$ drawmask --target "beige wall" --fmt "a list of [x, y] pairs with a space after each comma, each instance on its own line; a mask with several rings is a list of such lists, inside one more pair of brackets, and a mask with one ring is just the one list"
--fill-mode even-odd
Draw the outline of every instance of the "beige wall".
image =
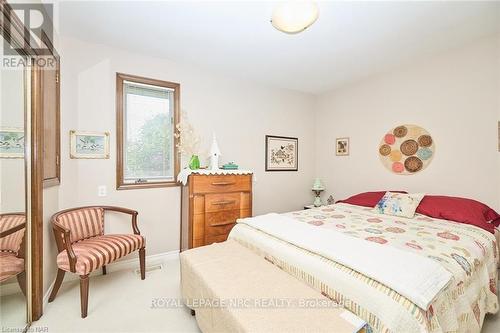
[[[59, 189], [45, 189], [46, 226], [45, 235], [45, 287], [52, 282], [55, 271], [55, 250], [48, 220], [53, 211], [70, 207], [92, 204], [121, 205], [139, 210], [139, 226], [147, 238], [148, 254], [177, 250], [179, 246], [179, 215], [180, 205], [179, 188], [173, 188], [115, 191], [116, 138], [115, 107], [115, 73], [119, 72], [178, 82], [181, 86], [181, 104], [208, 149], [212, 131], [216, 132], [224, 161], [235, 161], [241, 166], [255, 171], [257, 181], [254, 185], [254, 213], [279, 212], [301, 209], [302, 205], [312, 201], [310, 190], [313, 178], [318, 175], [325, 180], [328, 194], [333, 193], [337, 199], [362, 191], [381, 189], [401, 189], [473, 197], [500, 209], [500, 155], [497, 151], [497, 121], [500, 117], [500, 55], [498, 38], [483, 40], [440, 56], [350, 85], [318, 97], [227, 78], [189, 66], [175, 64], [163, 59], [136, 55], [120, 50], [63, 38], [58, 48], [62, 56], [61, 114], [62, 120], [62, 183]], [[429, 168], [414, 176], [397, 176], [388, 172], [378, 160], [377, 147], [382, 135], [390, 128], [401, 123], [416, 123], [428, 129], [436, 141], [436, 155]], [[299, 137], [299, 172], [268, 173], [264, 171], [264, 138], [267, 134]], [[69, 160], [69, 131], [73, 130], [111, 131], [111, 158], [107, 160]], [[335, 137], [351, 137], [351, 156], [335, 158], [334, 147]], [[122, 224], [114, 217], [106, 227], [109, 232], [127, 232], [131, 229], [127, 218]], [[98, 185], [107, 185], [108, 195], [102, 198], [97, 196]]]
[[[103, 46], [88, 44], [70, 39], [62, 39], [59, 47], [62, 58], [61, 68], [62, 88], [61, 94], [62, 110], [62, 182], [58, 203], [61, 209], [69, 207], [92, 204], [105, 204], [125, 206], [139, 211], [139, 227], [147, 239], [147, 252], [151, 254], [179, 249], [180, 192], [178, 187], [173, 188], [115, 191], [116, 150], [115, 75], [120, 72], [181, 83], [181, 108], [187, 112], [192, 123], [202, 136], [204, 148], [208, 150], [213, 130], [217, 135], [223, 161], [236, 161], [241, 167], [254, 170], [257, 180], [254, 186], [254, 214], [260, 214], [272, 211], [286, 211], [298, 209], [312, 200], [310, 189], [314, 175], [314, 124], [313, 117], [314, 97], [304, 94], [221, 77], [214, 73], [210, 73], [157, 58], [140, 56]], [[298, 137], [300, 153], [299, 172], [264, 173], [265, 139], [266, 134]], [[111, 158], [107, 160], [69, 160], [68, 132], [72, 129], [111, 132]], [[107, 230], [111, 232], [130, 232], [130, 222], [122, 223], [108, 223]], [[108, 195], [102, 198], [97, 196], [98, 185], [107, 185]]]
[[[327, 188], [338, 200], [362, 191], [400, 189], [417, 192], [433, 193], [472, 197], [500, 210], [500, 154], [497, 148], [497, 122], [500, 118], [500, 37], [488, 38], [449, 52], [433, 59], [424, 59], [418, 63], [347, 86], [319, 97], [316, 118], [316, 158], [317, 174], [325, 180]], [[383, 135], [393, 127], [405, 123], [414, 123], [426, 128], [434, 137], [436, 145], [435, 157], [427, 169], [415, 175], [409, 176], [394, 175], [383, 167], [378, 156], [378, 145]], [[336, 157], [334, 147], [335, 137], [351, 137], [351, 154], [347, 157]]]

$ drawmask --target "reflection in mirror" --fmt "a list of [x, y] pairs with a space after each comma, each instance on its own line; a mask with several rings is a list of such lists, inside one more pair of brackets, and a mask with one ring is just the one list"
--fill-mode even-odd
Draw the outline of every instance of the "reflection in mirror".
[[[0, 302], [1, 332], [8, 332], [18, 331], [25, 328], [27, 319], [26, 286], [26, 226], [26, 188], [25, 183], [26, 173], [24, 132], [25, 134], [25, 103], [27, 99], [25, 87], [25, 78], [24, 67], [11, 68], [1, 67], [0, 72]], [[3, 46], [3, 40], [0, 41]]]

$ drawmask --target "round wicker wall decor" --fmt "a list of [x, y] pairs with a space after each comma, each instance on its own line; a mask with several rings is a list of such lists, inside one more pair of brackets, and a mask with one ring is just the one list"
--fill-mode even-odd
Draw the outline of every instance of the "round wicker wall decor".
[[423, 128], [416, 125], [407, 124], [396, 127], [383, 136], [379, 146], [379, 157], [386, 168], [396, 174], [409, 175], [414, 174], [426, 168], [430, 163], [434, 155], [435, 149], [434, 141], [431, 135]]

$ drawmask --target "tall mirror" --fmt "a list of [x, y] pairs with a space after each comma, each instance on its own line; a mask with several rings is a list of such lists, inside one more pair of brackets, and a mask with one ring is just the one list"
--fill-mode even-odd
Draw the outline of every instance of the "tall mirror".
[[[27, 171], [29, 167], [28, 141], [24, 133], [30, 133], [29, 115], [30, 99], [29, 69], [22, 66], [6, 66], [4, 63], [0, 69], [0, 315], [2, 332], [22, 331], [27, 325], [28, 320], [27, 295], [28, 290], [27, 283], [29, 272], [29, 242], [27, 237], [29, 228], [29, 215], [27, 209], [29, 205], [29, 179]], [[3, 40], [0, 40], [2, 51], [4, 47]], [[5, 51], [1, 55], [5, 57]]]

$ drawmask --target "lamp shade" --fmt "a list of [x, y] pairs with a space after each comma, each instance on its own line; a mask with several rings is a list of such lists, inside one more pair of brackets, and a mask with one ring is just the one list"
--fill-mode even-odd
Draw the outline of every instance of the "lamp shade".
[[303, 31], [313, 24], [317, 19], [319, 15], [319, 10], [317, 4], [311, 1], [287, 1], [277, 5], [272, 14], [271, 23], [275, 28], [283, 32], [291, 34], [295, 34]]
[[312, 190], [320, 191], [325, 190], [325, 188], [320, 179], [318, 178], [316, 178], [312, 187]]

